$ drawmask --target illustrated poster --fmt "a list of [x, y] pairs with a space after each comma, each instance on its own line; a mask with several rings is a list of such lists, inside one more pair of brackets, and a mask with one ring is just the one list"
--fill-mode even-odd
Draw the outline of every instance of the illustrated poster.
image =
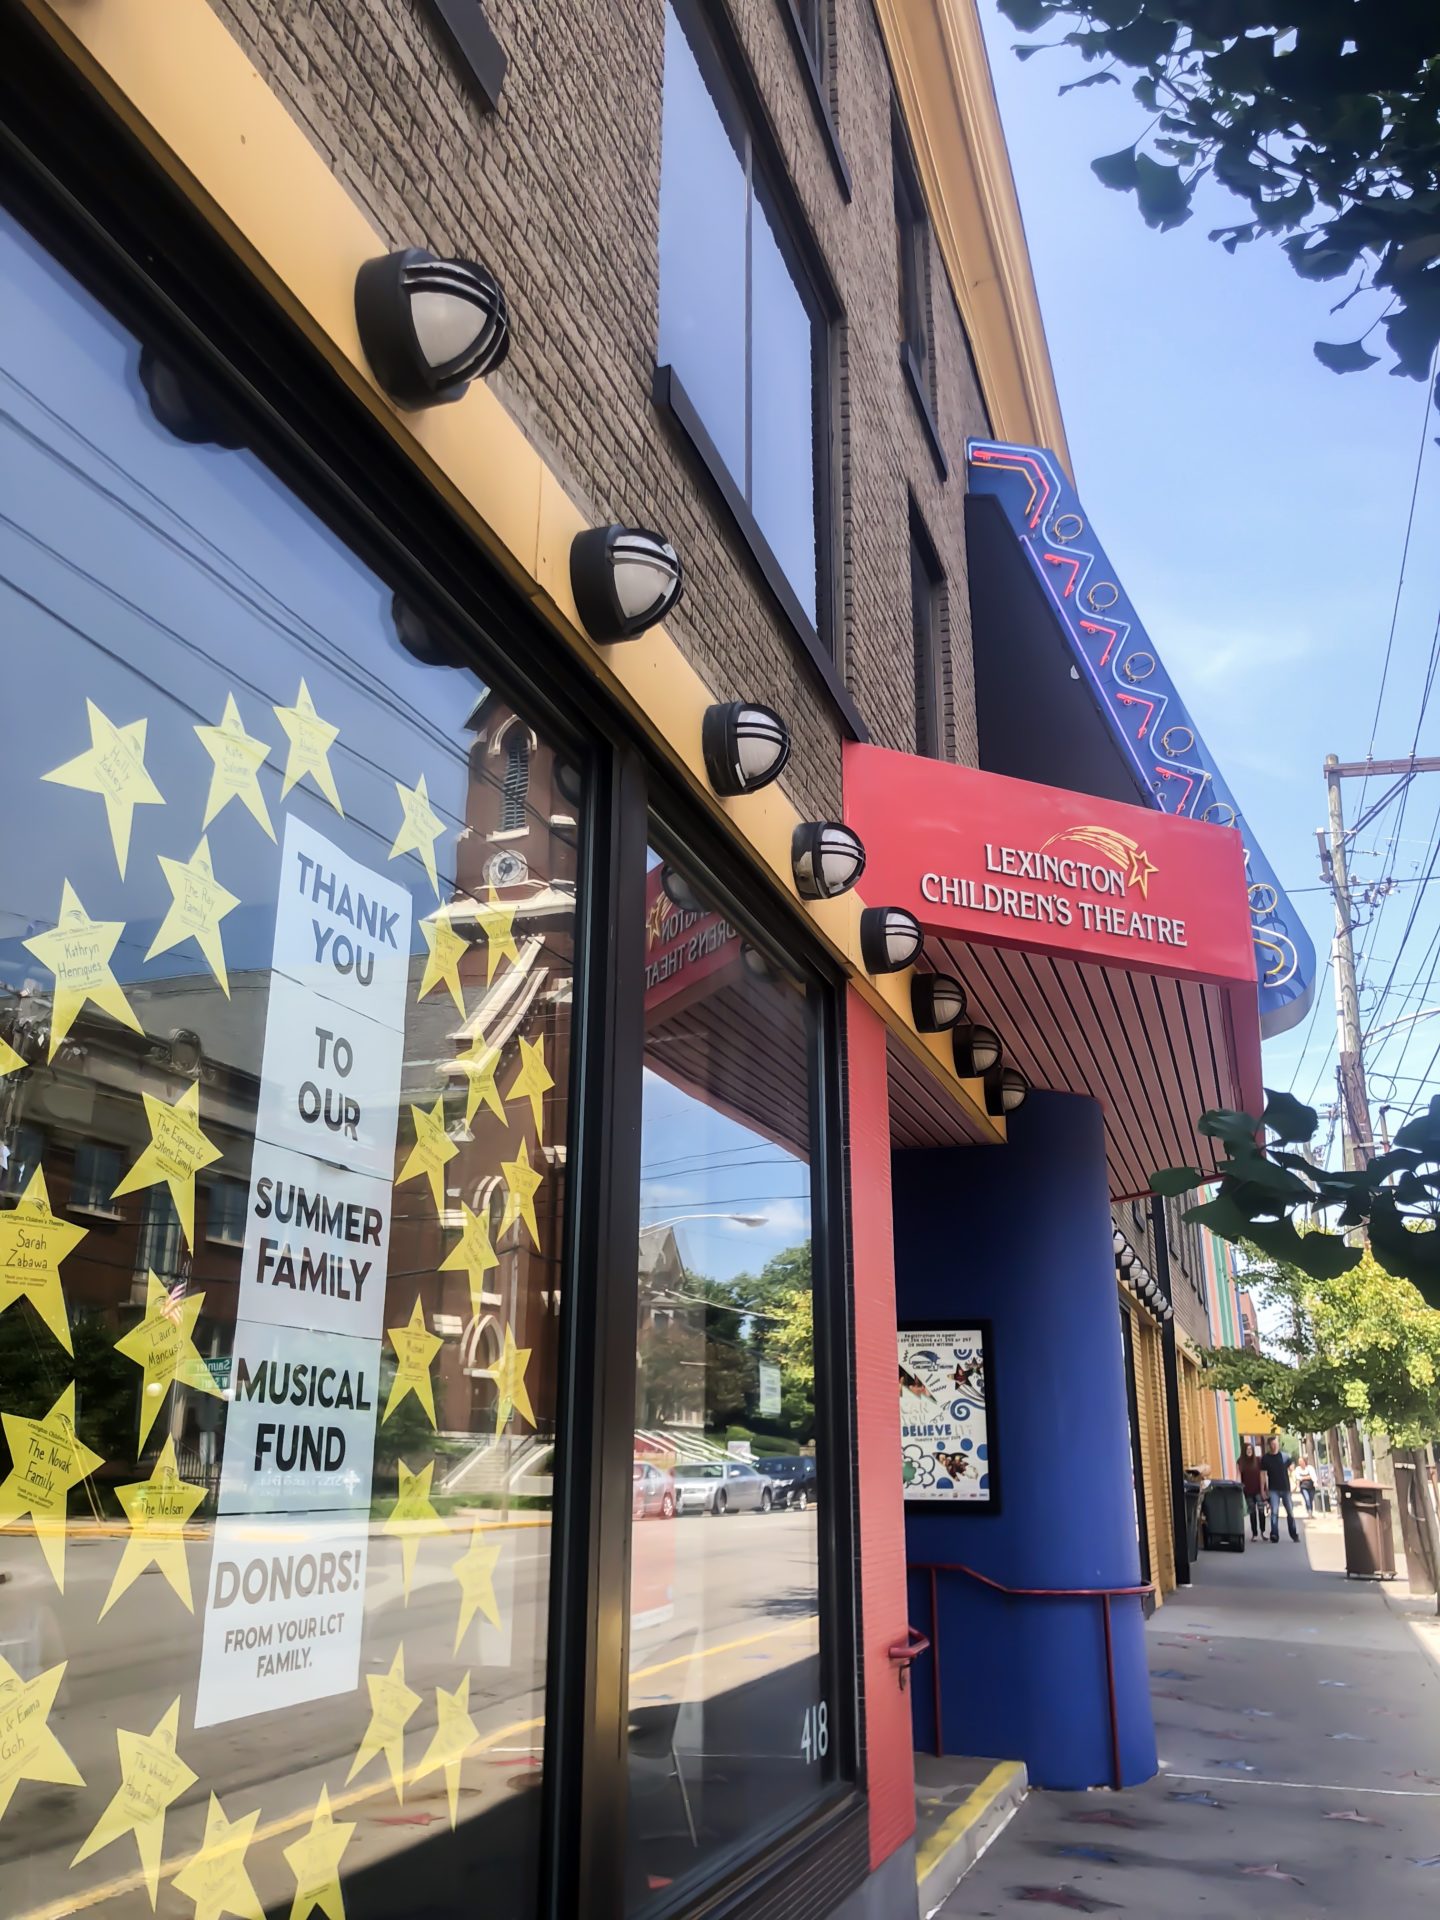
[[980, 1326], [942, 1328], [906, 1325], [898, 1331], [898, 1377], [901, 1420], [903, 1496], [906, 1503], [967, 1504], [991, 1510], [997, 1506], [997, 1488], [990, 1442], [989, 1354], [986, 1330]]

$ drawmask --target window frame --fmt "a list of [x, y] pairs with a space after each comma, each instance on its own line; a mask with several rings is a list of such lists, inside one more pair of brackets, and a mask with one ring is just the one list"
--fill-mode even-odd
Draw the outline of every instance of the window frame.
[[[945, 620], [946, 575], [912, 497], [908, 515], [912, 643], [914, 648], [916, 701], [915, 750], [918, 756], [942, 760], [950, 759], [947, 723]], [[916, 581], [924, 577], [925, 633], [921, 634], [920, 603]]]
[[898, 111], [892, 109], [892, 167], [895, 205], [898, 355], [904, 379], [920, 418], [929, 451], [942, 484], [949, 477], [949, 466], [939, 431], [935, 393], [934, 314], [932, 275], [931, 225], [917, 169]]
[[[854, 187], [839, 138], [831, 74], [835, 57], [833, 0], [779, 0], [780, 10], [794, 46], [802, 77], [844, 203], [851, 203]], [[813, 14], [819, 46], [813, 45], [805, 18], [807, 11]]]

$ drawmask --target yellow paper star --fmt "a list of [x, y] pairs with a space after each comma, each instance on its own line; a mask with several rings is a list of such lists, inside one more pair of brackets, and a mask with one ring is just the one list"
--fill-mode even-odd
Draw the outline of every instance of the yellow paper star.
[[406, 1326], [387, 1329], [387, 1336], [395, 1350], [398, 1364], [381, 1420], [382, 1426], [409, 1393], [414, 1392], [429, 1417], [432, 1427], [437, 1425], [432, 1383], [429, 1368], [444, 1341], [426, 1330], [421, 1302], [417, 1296]]
[[462, 1019], [466, 1016], [458, 969], [460, 960], [467, 950], [469, 942], [453, 928], [448, 919], [432, 916], [420, 919], [420, 930], [428, 948], [428, 953], [416, 1002], [424, 999], [436, 985], [444, 982]]
[[435, 849], [435, 841], [445, 832], [444, 823], [434, 811], [429, 802], [425, 775], [421, 773], [414, 789], [407, 789], [399, 781], [395, 782], [403, 813], [403, 822], [387, 857], [392, 859], [413, 850], [422, 860], [436, 897], [440, 897]]
[[452, 1831], [457, 1823], [461, 1767], [464, 1758], [474, 1747], [478, 1739], [478, 1731], [468, 1712], [470, 1676], [467, 1671], [454, 1693], [436, 1687], [437, 1726], [430, 1744], [416, 1771], [417, 1781], [438, 1770], [444, 1771]]
[[52, 1214], [43, 1168], [37, 1166], [14, 1208], [0, 1213], [0, 1314], [22, 1297], [28, 1298], [39, 1315], [67, 1352], [74, 1354], [59, 1265], [86, 1235], [86, 1231]]
[[439, 1522], [439, 1516], [430, 1499], [434, 1462], [430, 1462], [417, 1474], [411, 1473], [404, 1461], [399, 1461], [399, 1492], [396, 1502], [382, 1528], [383, 1533], [400, 1540], [401, 1545], [404, 1600], [407, 1605], [421, 1536]]
[[166, 1181], [189, 1248], [194, 1246], [194, 1180], [196, 1172], [219, 1160], [223, 1155], [202, 1132], [199, 1125], [199, 1085], [196, 1081], [173, 1106], [146, 1092], [142, 1095], [152, 1139], [112, 1195], [114, 1199]]
[[444, 1213], [445, 1197], [444, 1167], [458, 1154], [459, 1148], [446, 1132], [442, 1096], [429, 1112], [413, 1104], [410, 1109], [417, 1139], [395, 1184], [402, 1184], [423, 1174], [428, 1180], [437, 1213]]
[[142, 719], [117, 728], [93, 702], [86, 699], [92, 744], [91, 749], [41, 777], [46, 781], [99, 795], [104, 801], [111, 838], [121, 878], [125, 876], [134, 808], [138, 805], [165, 804], [144, 766], [147, 721]]
[[493, 1574], [502, 1549], [499, 1541], [490, 1539], [483, 1529], [476, 1527], [471, 1530], [470, 1542], [464, 1553], [453, 1565], [452, 1572], [460, 1586], [462, 1595], [453, 1651], [458, 1654], [462, 1638], [478, 1610], [497, 1629], [502, 1623], [494, 1588]]
[[502, 1123], [508, 1123], [503, 1103], [496, 1086], [495, 1075], [500, 1059], [500, 1049], [489, 1044], [482, 1033], [477, 1029], [468, 1049], [457, 1056], [453, 1065], [467, 1077], [465, 1122], [468, 1128], [482, 1101]]
[[0, 1038], [0, 1077], [4, 1077], [23, 1069], [26, 1064], [25, 1058], [5, 1041]]
[[145, 957], [147, 961], [179, 945], [187, 938], [193, 938], [225, 995], [229, 997], [228, 977], [219, 922], [239, 904], [239, 898], [215, 881], [207, 837], [202, 837], [188, 863], [157, 855], [173, 899]]
[[226, 1914], [237, 1916], [237, 1920], [265, 1920], [264, 1910], [244, 1866], [244, 1858], [259, 1819], [259, 1807], [235, 1823], [227, 1820], [217, 1796], [211, 1792], [202, 1847], [173, 1878], [175, 1890], [195, 1903], [194, 1920], [219, 1920]]
[[521, 1036], [519, 1043], [522, 1064], [506, 1093], [507, 1102], [526, 1096], [530, 1102], [536, 1130], [537, 1142], [543, 1138], [543, 1095], [554, 1087], [555, 1083], [545, 1064], [545, 1040], [543, 1035], [532, 1043]]
[[162, 1281], [147, 1269], [147, 1293], [143, 1319], [115, 1343], [115, 1350], [142, 1367], [144, 1374], [140, 1415], [139, 1444], [142, 1449], [172, 1381], [216, 1397], [224, 1397], [193, 1340], [194, 1329], [205, 1300], [204, 1292], [188, 1294], [175, 1301]]
[[544, 1175], [534, 1170], [530, 1163], [526, 1143], [522, 1140], [515, 1160], [499, 1163], [507, 1184], [507, 1200], [500, 1228], [501, 1237], [518, 1219], [523, 1221], [538, 1252], [540, 1245], [534, 1200], [534, 1196], [544, 1179]]
[[440, 1264], [438, 1271], [464, 1271], [468, 1279], [472, 1317], [478, 1315], [483, 1307], [483, 1279], [486, 1272], [499, 1266], [499, 1260], [492, 1247], [487, 1217], [475, 1214], [462, 1200], [461, 1209], [464, 1224], [460, 1240]]
[[525, 1381], [525, 1375], [533, 1349], [518, 1349], [512, 1327], [506, 1323], [502, 1355], [495, 1368], [488, 1370], [497, 1387], [496, 1432], [502, 1431], [512, 1411], [518, 1412], [532, 1428], [537, 1426]]
[[30, 1516], [37, 1540], [58, 1588], [64, 1590], [67, 1491], [103, 1464], [102, 1457], [83, 1444], [75, 1434], [75, 1384], [70, 1382], [44, 1416], [35, 1420], [7, 1413], [0, 1415], [12, 1459], [12, 1469], [0, 1485], [0, 1529], [26, 1513]]
[[319, 718], [303, 676], [294, 705], [290, 707], [275, 706], [274, 710], [290, 742], [282, 784], [282, 801], [300, 780], [308, 773], [322, 794], [343, 817], [344, 813], [328, 757], [330, 748], [338, 737], [339, 728]]
[[152, 1731], [144, 1735], [117, 1729], [121, 1774], [120, 1785], [72, 1861], [72, 1867], [129, 1833], [133, 1833], [153, 1911], [157, 1904], [166, 1811], [199, 1777], [176, 1753], [181, 1699], [177, 1696]]
[[516, 908], [499, 903], [495, 887], [490, 885], [486, 903], [475, 902], [475, 915], [481, 932], [487, 943], [487, 986], [492, 982], [501, 957], [507, 957], [518, 966], [519, 956], [512, 929]]
[[67, 878], [63, 883], [58, 923], [53, 931], [30, 938], [22, 944], [55, 976], [50, 1040], [47, 1058], [51, 1061], [88, 999], [100, 1010], [138, 1034], [143, 1031], [111, 969], [110, 959], [124, 932], [124, 922], [98, 922], [91, 920]]
[[233, 799], [237, 798], [273, 841], [276, 836], [258, 780], [258, 771], [268, 758], [269, 746], [245, 733], [233, 692], [227, 693], [223, 716], [218, 726], [197, 725], [194, 730], [214, 763], [202, 823], [203, 832]]
[[53, 1785], [84, 1786], [83, 1779], [47, 1723], [68, 1662], [63, 1662], [27, 1681], [0, 1655], [0, 1817], [6, 1812], [16, 1787], [22, 1779]]
[[179, 1475], [174, 1439], [168, 1436], [148, 1480], [118, 1487], [116, 1493], [131, 1529], [99, 1619], [103, 1618], [134, 1581], [153, 1563], [187, 1609], [193, 1614], [194, 1606], [184, 1542], [184, 1527], [207, 1494], [204, 1486], [184, 1481]]
[[384, 1755], [398, 1800], [403, 1801], [404, 1780], [403, 1757], [404, 1730], [409, 1720], [421, 1704], [421, 1697], [405, 1684], [403, 1643], [397, 1649], [388, 1675], [366, 1675], [371, 1707], [369, 1724], [346, 1778], [348, 1783], [378, 1754]]
[[317, 1909], [331, 1920], [346, 1920], [340, 1881], [340, 1861], [355, 1830], [355, 1823], [336, 1823], [332, 1816], [327, 1787], [323, 1783], [308, 1832], [282, 1851], [296, 1881], [296, 1891], [288, 1920], [306, 1920]]

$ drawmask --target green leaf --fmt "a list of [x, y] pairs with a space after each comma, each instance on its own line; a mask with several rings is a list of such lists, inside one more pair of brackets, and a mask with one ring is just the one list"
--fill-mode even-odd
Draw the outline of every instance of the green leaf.
[[1065, 84], [1058, 88], [1059, 95], [1105, 83], [1119, 84], [1118, 76], [1108, 69], [1104, 69], [1095, 73]]
[[1298, 1233], [1289, 1219], [1282, 1221], [1253, 1223], [1249, 1237], [1255, 1246], [1272, 1258], [1298, 1268], [1318, 1280], [1334, 1280], [1357, 1265], [1363, 1256], [1363, 1248], [1350, 1246], [1336, 1235], [1323, 1232]]
[[1310, 1183], [1263, 1154], [1255, 1146], [1247, 1145], [1234, 1147], [1226, 1171], [1228, 1176], [1270, 1198], [1310, 1203], [1314, 1190]]
[[1104, 185], [1115, 190], [1134, 190], [1138, 185], [1137, 153], [1134, 145], [1094, 160], [1091, 164], [1091, 170]]
[[1163, 165], [1145, 154], [1138, 154], [1135, 161], [1137, 195], [1142, 216], [1150, 226], [1162, 230], [1172, 229], [1191, 217], [1191, 193], [1178, 166]]
[[1395, 1147], [1417, 1150], [1426, 1159], [1440, 1158], [1440, 1095], [1431, 1099], [1426, 1113], [1408, 1121], [1397, 1130], [1393, 1143]]
[[1317, 1129], [1319, 1123], [1317, 1111], [1288, 1093], [1266, 1088], [1266, 1106], [1261, 1118], [1261, 1126], [1274, 1135], [1280, 1143], [1285, 1144], [1310, 1141]]
[[1326, 231], [1320, 228], [1319, 233], [1298, 233], [1280, 243], [1296, 272], [1305, 279], [1324, 280], [1341, 277], [1352, 269], [1359, 257], [1359, 246], [1335, 246], [1323, 237]]
[[1160, 1197], [1176, 1197], [1204, 1183], [1208, 1177], [1192, 1167], [1174, 1167], [1153, 1172], [1150, 1181], [1151, 1192]]
[[1368, 352], [1361, 341], [1340, 344], [1318, 341], [1313, 344], [1314, 355], [1321, 364], [1336, 373], [1362, 371], [1378, 363], [1379, 357]]
[[1023, 31], [1039, 31], [1051, 16], [1052, 9], [1046, 0], [998, 0], [999, 9], [1013, 25]]
[[1260, 1123], [1247, 1114], [1236, 1110], [1218, 1109], [1204, 1112], [1198, 1123], [1198, 1131], [1205, 1136], [1218, 1139], [1232, 1146], [1253, 1146]]
[[1232, 1198], [1222, 1193], [1207, 1201], [1187, 1209], [1183, 1217], [1188, 1221], [1207, 1227], [1219, 1237], [1235, 1244], [1252, 1236], [1252, 1222], [1250, 1216], [1238, 1206]]
[[1368, 1162], [1365, 1173], [1372, 1182], [1377, 1184], [1399, 1169], [1412, 1169], [1419, 1163], [1422, 1157], [1416, 1149], [1400, 1147], [1373, 1157]]

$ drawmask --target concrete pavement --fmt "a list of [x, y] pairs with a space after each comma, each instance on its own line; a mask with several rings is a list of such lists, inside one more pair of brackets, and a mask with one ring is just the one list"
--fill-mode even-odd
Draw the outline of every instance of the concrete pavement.
[[1440, 1632], [1378, 1585], [1345, 1581], [1339, 1521], [1318, 1518], [1302, 1525], [1302, 1543], [1247, 1543], [1245, 1554], [1203, 1553], [1192, 1590], [1175, 1595], [1149, 1624], [1150, 1667], [1162, 1765], [1156, 1780], [1120, 1793], [1036, 1793], [938, 1912], [947, 1920], [980, 1920], [1048, 1908], [1151, 1920], [1224, 1920], [1273, 1915], [1292, 1920], [1332, 1914], [1378, 1920], [1429, 1920], [1440, 1910]]

